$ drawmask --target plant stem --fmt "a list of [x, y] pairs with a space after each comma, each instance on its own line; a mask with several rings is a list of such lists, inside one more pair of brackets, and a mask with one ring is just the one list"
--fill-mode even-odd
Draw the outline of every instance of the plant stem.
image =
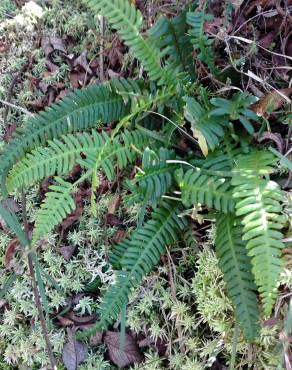
[[[33, 291], [35, 299], [35, 303], [38, 310], [39, 316], [40, 321], [46, 345], [46, 347], [50, 362], [52, 370], [57, 370], [56, 364], [48, 334], [48, 331], [46, 326], [44, 314], [43, 313], [41, 301], [39, 293], [35, 276], [35, 272], [32, 257], [32, 250], [30, 250], [28, 254], [28, 262], [29, 270], [32, 282]], [[22, 205], [23, 219], [24, 229], [27, 240], [29, 240], [29, 230], [27, 216], [26, 199], [24, 191], [21, 192]]]

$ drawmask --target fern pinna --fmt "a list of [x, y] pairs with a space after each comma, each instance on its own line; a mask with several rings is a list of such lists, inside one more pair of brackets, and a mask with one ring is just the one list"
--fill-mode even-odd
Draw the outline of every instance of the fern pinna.
[[[0, 165], [3, 195], [24, 189], [48, 176], [53, 176], [53, 181], [36, 217], [32, 242], [34, 246], [75, 209], [74, 193], [82, 181], [92, 181], [92, 211], [96, 202], [94, 192], [98, 183], [97, 172], [102, 171], [111, 182], [115, 178], [116, 168], [126, 169], [125, 174], [135, 173], [122, 184], [130, 193], [130, 200], [138, 203], [142, 209], [137, 229], [128, 238], [112, 248], [109, 259], [116, 271], [116, 281], [103, 296], [98, 312], [99, 320], [91, 331], [105, 329], [114, 322], [127, 303], [129, 294], [158, 263], [162, 254], [177, 241], [188, 226], [193, 230], [194, 224], [184, 215], [190, 213], [192, 207], [202, 210], [201, 219], [215, 220], [216, 230], [215, 248], [226, 283], [226, 288], [235, 308], [235, 316], [248, 340], [252, 341], [257, 337], [260, 319], [258, 304], [263, 305], [265, 315], [271, 314], [276, 297], [277, 282], [283, 263], [281, 257], [283, 230], [285, 223], [281, 202], [282, 194], [279, 185], [270, 179], [278, 164], [273, 154], [263, 149], [257, 150], [255, 143], [251, 144], [252, 135], [257, 135], [259, 118], [249, 109], [253, 99], [242, 92], [225, 98], [215, 97], [195, 79], [195, 54], [199, 56], [212, 72], [217, 73], [210, 38], [203, 34], [204, 22], [209, 19], [202, 9], [186, 9], [175, 19], [164, 17], [144, 36], [140, 32], [142, 25], [142, 15], [132, 2], [125, 0], [83, 0], [96, 13], [104, 16], [148, 74], [148, 81], [119, 78], [71, 92], [67, 97], [38, 114], [19, 130], [2, 151]], [[76, 162], [81, 166], [82, 176], [73, 183], [67, 176]], [[191, 141], [183, 146], [181, 135]]]

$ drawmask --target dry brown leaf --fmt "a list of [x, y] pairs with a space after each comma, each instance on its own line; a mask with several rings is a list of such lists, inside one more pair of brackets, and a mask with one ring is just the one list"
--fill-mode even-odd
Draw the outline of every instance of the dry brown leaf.
[[118, 332], [107, 331], [105, 335], [104, 341], [108, 349], [110, 360], [117, 366], [122, 368], [130, 365], [136, 363], [140, 363], [143, 361], [143, 357], [139, 351], [138, 345], [135, 340], [131, 335], [127, 334], [125, 336], [125, 343], [123, 351], [120, 348], [120, 333]]
[[14, 257], [17, 251], [21, 250], [21, 246], [18, 240], [19, 239], [13, 239], [8, 245], [5, 252], [4, 259], [4, 264], [6, 268], [11, 269], [13, 266], [14, 261]]
[[87, 356], [88, 356], [88, 352], [87, 348], [85, 344], [75, 340], [73, 338], [69, 338], [69, 341], [65, 344], [63, 348], [62, 355], [63, 362], [67, 370], [77, 370], [78, 365], [86, 360]]
[[65, 260], [65, 261], [69, 261], [71, 258], [74, 252], [76, 247], [74, 246], [64, 246], [60, 248], [60, 251]]
[[103, 332], [96, 332], [94, 335], [90, 336], [89, 340], [90, 346], [96, 346], [102, 343], [103, 336]]
[[252, 110], [259, 116], [263, 116], [267, 114], [269, 112], [275, 111], [281, 108], [282, 105], [285, 101], [283, 97], [278, 93], [278, 91], [282, 94], [288, 97], [292, 94], [292, 88], [288, 88], [286, 89], [281, 89], [277, 91], [274, 91], [268, 94], [263, 97], [256, 103], [251, 106], [251, 110]]
[[108, 205], [108, 213], [113, 214], [115, 214], [117, 209], [118, 209], [119, 206], [121, 201], [121, 196], [119, 195], [115, 195], [110, 201]]

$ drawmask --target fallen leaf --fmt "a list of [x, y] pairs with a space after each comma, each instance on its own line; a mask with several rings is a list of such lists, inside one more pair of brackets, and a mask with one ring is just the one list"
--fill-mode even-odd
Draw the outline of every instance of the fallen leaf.
[[112, 242], [116, 244], [119, 244], [124, 238], [125, 240], [126, 234], [127, 236], [127, 231], [122, 229], [119, 229], [112, 238]]
[[18, 239], [13, 239], [8, 245], [5, 252], [4, 259], [4, 264], [6, 268], [11, 269], [13, 264], [15, 253], [21, 249], [20, 243], [19, 243]]
[[53, 51], [57, 50], [61, 52], [66, 54], [66, 50], [62, 39], [60, 37], [54, 36], [43, 36], [41, 40], [41, 46], [43, 50], [45, 55], [49, 58], [51, 55]]
[[74, 322], [77, 326], [91, 323], [93, 321], [96, 319], [96, 315], [81, 316], [77, 316], [73, 311], [70, 311], [68, 314], [68, 318]]
[[108, 213], [106, 217], [106, 223], [111, 226], [119, 226], [123, 224], [121, 220], [115, 215], [110, 213]]
[[60, 248], [60, 251], [65, 260], [65, 261], [69, 261], [71, 258], [74, 252], [76, 247], [74, 246], [65, 246]]
[[84, 69], [86, 73], [92, 74], [92, 71], [87, 60], [87, 51], [83, 51], [80, 55], [80, 56], [75, 59], [73, 63], [73, 67], [75, 68], [79, 66], [83, 68]]
[[60, 316], [57, 317], [61, 325], [65, 327], [74, 325], [74, 322], [66, 317]]
[[96, 332], [95, 335], [90, 336], [89, 341], [90, 346], [97, 346], [102, 343], [103, 336], [103, 332]]
[[119, 206], [121, 201], [121, 196], [119, 195], [115, 195], [110, 201], [108, 205], [108, 213], [113, 214], [115, 214], [117, 209], [118, 209]]
[[86, 360], [87, 356], [88, 356], [88, 352], [87, 348], [85, 344], [75, 340], [71, 338], [64, 346], [63, 348], [62, 355], [63, 362], [67, 370], [77, 370], [78, 365]]
[[279, 133], [265, 132], [263, 132], [263, 134], [261, 136], [258, 140], [260, 143], [267, 140], [271, 140], [276, 144], [277, 148], [278, 151], [283, 154], [284, 148], [284, 144], [285, 144], [283, 139]]
[[120, 348], [120, 333], [118, 332], [107, 331], [105, 335], [104, 342], [107, 347], [110, 359], [113, 363], [119, 367], [125, 367], [135, 363], [140, 363], [143, 361], [143, 357], [140, 352], [136, 342], [131, 335], [127, 334], [125, 336], [125, 343], [123, 351]]
[[255, 112], [258, 116], [262, 116], [267, 114], [268, 112], [272, 112], [278, 110], [282, 105], [285, 100], [283, 96], [279, 95], [282, 94], [288, 97], [292, 94], [292, 88], [288, 88], [286, 89], [281, 89], [277, 91], [274, 91], [264, 96], [256, 103], [251, 106], [251, 110]]

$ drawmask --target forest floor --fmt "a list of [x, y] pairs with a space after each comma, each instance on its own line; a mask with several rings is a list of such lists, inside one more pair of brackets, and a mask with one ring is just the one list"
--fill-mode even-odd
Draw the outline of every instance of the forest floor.
[[[82, 186], [75, 195], [76, 210], [49, 235], [41, 250], [40, 263], [44, 272], [52, 277], [47, 288], [51, 325], [48, 330], [59, 369], [79, 370], [95, 370], [125, 368], [149, 370], [179, 370], [227, 369], [235, 350], [236, 360], [233, 369], [283, 369], [276, 363], [284, 350], [286, 370], [291, 370], [292, 362], [291, 337], [283, 339], [283, 329], [292, 288], [292, 242], [287, 243], [285, 265], [281, 279], [275, 315], [264, 323], [260, 341], [252, 345], [239, 338], [234, 350], [234, 314], [214, 252], [214, 230], [209, 222], [195, 223], [184, 245], [167, 252], [156, 271], [148, 276], [130, 300], [124, 349], [120, 348], [120, 336], [117, 325], [105, 332], [99, 332], [84, 343], [73, 340], [75, 329], [90, 328], [95, 322], [100, 293], [113, 279], [113, 272], [106, 260], [107, 250], [124, 239], [137, 224], [139, 209], [126, 203], [126, 192], [120, 192], [119, 181], [123, 181], [123, 172], [116, 182], [110, 182], [101, 174], [97, 195], [97, 217], [93, 219], [90, 214], [90, 192], [87, 185]], [[116, 77], [144, 77], [144, 71], [103, 18], [96, 18], [78, 1], [62, 0], [0, 0], [0, 148], [11, 139], [13, 132], [33, 115], [66, 96], [73, 89], [78, 89]], [[262, 136], [263, 144], [271, 142], [282, 155], [291, 158], [292, 115], [291, 110], [292, 88], [292, 1], [262, 0], [210, 0], [205, 11], [212, 16], [205, 24], [205, 33], [214, 40], [215, 65], [220, 71], [220, 79], [213, 75], [198, 58], [197, 63], [197, 79], [205, 86], [215, 92], [244, 91], [259, 98], [252, 111], [265, 119], [269, 128]], [[27, 268], [5, 224], [0, 220], [0, 283], [2, 287], [12, 271], [18, 276], [8, 291], [0, 293], [0, 369], [49, 369], [46, 347], [41, 332]], [[175, 18], [190, 1], [132, 0], [144, 16], [145, 29], [150, 28], [161, 15]], [[27, 197], [28, 223], [33, 226], [36, 213], [52, 179], [48, 178], [29, 190]], [[286, 194], [286, 211], [288, 216], [292, 209], [291, 188], [292, 171], [280, 177], [279, 182]], [[7, 200], [16, 213], [21, 211], [20, 194], [15, 194]], [[70, 179], [77, 179], [82, 172], [77, 164], [70, 173]]]

